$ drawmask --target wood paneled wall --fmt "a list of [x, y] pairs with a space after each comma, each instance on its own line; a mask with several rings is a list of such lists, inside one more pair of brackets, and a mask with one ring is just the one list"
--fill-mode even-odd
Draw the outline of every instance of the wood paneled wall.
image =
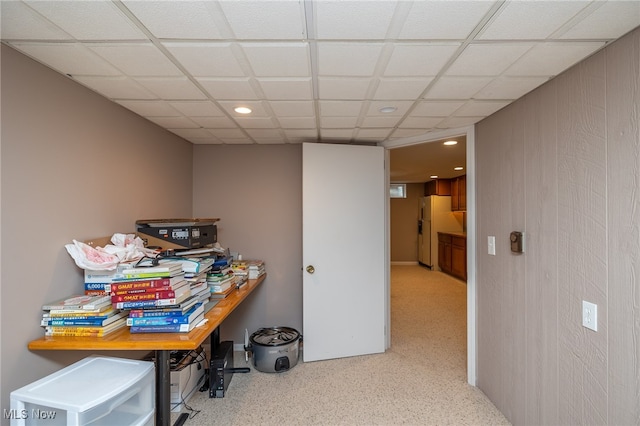
[[[513, 424], [591, 424], [640, 425], [640, 211], [640, 30], [636, 30], [508, 107], [479, 123], [476, 129], [477, 213], [478, 385]], [[582, 327], [582, 300], [598, 304], [598, 332]], [[525, 254], [511, 254], [508, 241], [510, 231], [525, 232]], [[496, 236], [496, 256], [487, 255], [487, 236]]]

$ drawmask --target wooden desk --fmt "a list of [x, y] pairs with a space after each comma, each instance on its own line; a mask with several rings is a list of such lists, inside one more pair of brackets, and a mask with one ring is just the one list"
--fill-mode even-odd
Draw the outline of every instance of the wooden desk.
[[171, 413], [170, 402], [170, 351], [177, 350], [195, 350], [211, 335], [212, 354], [219, 343], [219, 326], [240, 303], [265, 279], [266, 275], [263, 275], [256, 280], [250, 280], [238, 290], [234, 291], [225, 298], [221, 300], [205, 314], [206, 323], [188, 333], [151, 333], [131, 334], [127, 326], [104, 337], [74, 337], [44, 336], [29, 343], [27, 347], [31, 350], [134, 350], [155, 351], [156, 357], [156, 425], [163, 426], [169, 425]]

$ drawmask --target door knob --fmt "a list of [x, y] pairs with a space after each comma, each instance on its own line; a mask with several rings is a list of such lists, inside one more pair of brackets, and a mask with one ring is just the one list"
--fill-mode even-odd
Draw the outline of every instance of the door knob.
[[315, 270], [314, 266], [310, 265], [309, 264], [306, 268], [306, 270], [309, 274], [313, 274], [315, 271]]

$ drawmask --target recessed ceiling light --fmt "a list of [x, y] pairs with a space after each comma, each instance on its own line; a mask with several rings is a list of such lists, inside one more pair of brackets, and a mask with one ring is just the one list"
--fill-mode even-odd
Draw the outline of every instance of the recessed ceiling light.
[[445, 140], [444, 145], [456, 145], [458, 142], [454, 140], [448, 140], [450, 141], [446, 141]]
[[454, 170], [459, 171], [464, 169], [463, 167], [459, 166], [458, 167], [454, 167]]
[[233, 109], [235, 110], [234, 111], [241, 114], [248, 114], [252, 112], [252, 111], [250, 108], [246, 107], [237, 107]]
[[390, 106], [384, 106], [386, 107], [382, 107], [378, 110], [382, 113], [391, 113], [396, 111], [397, 109], [396, 107]]
[[437, 179], [438, 177], [438, 175], [431, 175], [430, 178], [433, 179]]

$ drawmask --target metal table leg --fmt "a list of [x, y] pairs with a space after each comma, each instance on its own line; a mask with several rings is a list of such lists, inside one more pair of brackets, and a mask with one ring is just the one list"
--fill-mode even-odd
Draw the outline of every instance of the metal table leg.
[[171, 418], [170, 395], [170, 379], [171, 375], [170, 368], [170, 351], [164, 350], [155, 350], [156, 360], [156, 368], [155, 372], [156, 376], [156, 413], [155, 422], [156, 426], [169, 426]]

